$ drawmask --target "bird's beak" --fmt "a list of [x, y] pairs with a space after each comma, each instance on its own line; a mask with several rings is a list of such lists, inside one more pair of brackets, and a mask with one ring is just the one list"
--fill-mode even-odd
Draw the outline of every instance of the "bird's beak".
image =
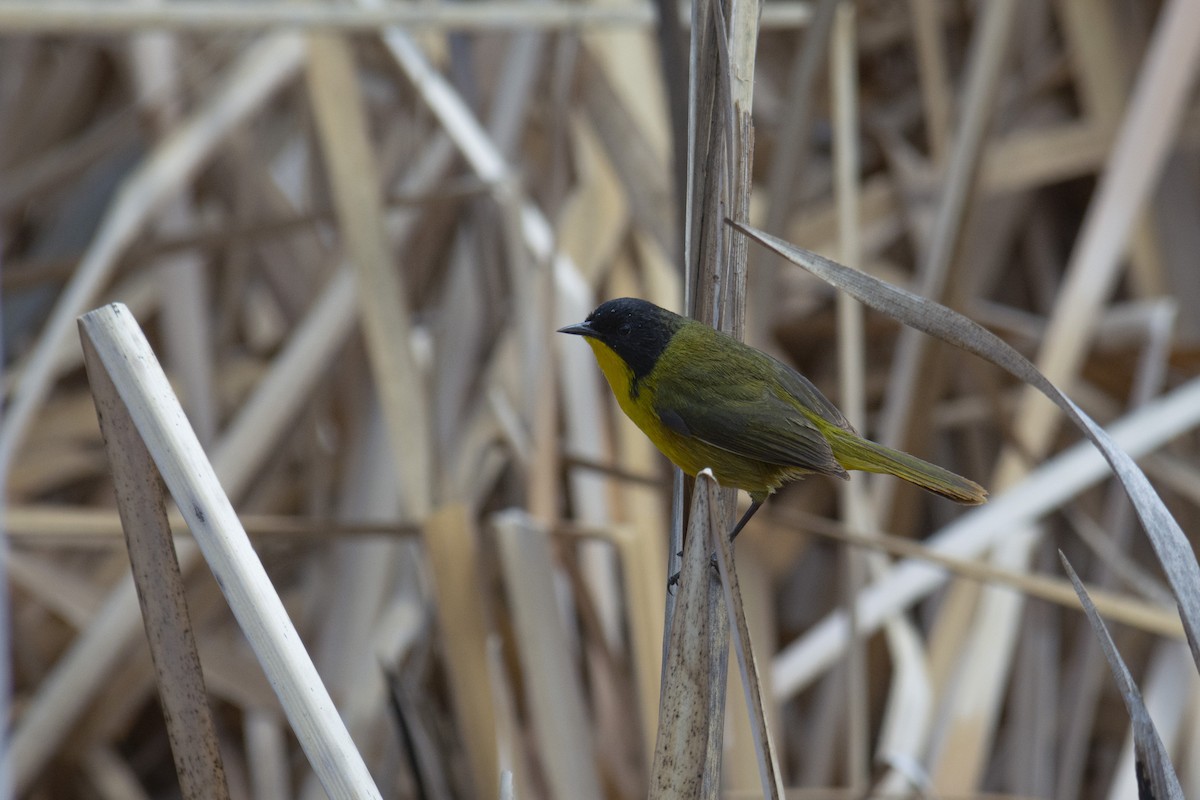
[[592, 337], [596, 337], [596, 332], [587, 321], [570, 325], [558, 329], [557, 332], [562, 333]]

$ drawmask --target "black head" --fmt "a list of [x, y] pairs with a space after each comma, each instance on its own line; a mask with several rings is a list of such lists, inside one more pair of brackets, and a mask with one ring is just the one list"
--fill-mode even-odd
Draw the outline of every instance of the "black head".
[[581, 323], [560, 328], [559, 332], [586, 336], [603, 342], [617, 354], [632, 370], [636, 382], [650, 373], [676, 331], [686, 323], [686, 319], [644, 300], [633, 298], [621, 298], [602, 303]]

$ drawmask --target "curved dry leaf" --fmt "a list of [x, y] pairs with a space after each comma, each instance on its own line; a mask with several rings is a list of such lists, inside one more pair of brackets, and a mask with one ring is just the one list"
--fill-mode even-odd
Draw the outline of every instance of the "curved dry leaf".
[[1167, 755], [1163, 744], [1145, 706], [1140, 692], [1118, 651], [1105, 624], [1085, 588], [1064, 554], [1059, 550], [1059, 557], [1072, 583], [1100, 644], [1131, 718], [1137, 767], [1139, 797], [1145, 800], [1183, 800], [1184, 796], [1176, 774]]
[[1200, 667], [1200, 567], [1186, 537], [1143, 473], [1126, 453], [1114, 444], [1110, 436], [1063, 394], [1027, 359], [998, 337], [962, 315], [940, 304], [884, 282], [749, 226], [728, 220], [728, 224], [769, 249], [854, 297], [866, 305], [923, 332], [973, 353], [999, 366], [1040, 391], [1061, 408], [1101, 451], [1132, 502], [1174, 592], [1194, 660]]

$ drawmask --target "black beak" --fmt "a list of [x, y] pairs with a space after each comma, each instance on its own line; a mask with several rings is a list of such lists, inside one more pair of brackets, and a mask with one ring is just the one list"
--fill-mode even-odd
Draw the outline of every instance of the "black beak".
[[556, 332], [576, 335], [596, 337], [597, 334], [588, 321], [579, 323], [570, 325], [558, 329]]

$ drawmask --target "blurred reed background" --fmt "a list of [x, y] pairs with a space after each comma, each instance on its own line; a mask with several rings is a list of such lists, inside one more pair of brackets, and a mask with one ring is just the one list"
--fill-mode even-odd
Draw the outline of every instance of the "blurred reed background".
[[[496, 797], [507, 769], [519, 798], [645, 797], [658, 723], [672, 479], [668, 466], [616, 407], [586, 347], [552, 332], [611, 296], [636, 295], [683, 310], [688, 140], [706, 137], [713, 114], [687, 111], [690, 6], [660, 25], [657, 7], [635, 0], [402, 4], [119, 2], [0, 4], [0, 289], [3, 295], [4, 415], [0, 427], [11, 682], [10, 778], [19, 797], [173, 798], [179, 791], [74, 318], [109, 301], [124, 302], [146, 333], [384, 798]], [[985, 483], [993, 503], [970, 512], [889, 479], [856, 474], [850, 489], [816, 477], [775, 496], [737, 542], [738, 571], [788, 797], [1137, 797], [1128, 715], [1056, 556], [1061, 548], [1096, 593], [1189, 797], [1200, 797], [1200, 690], [1170, 591], [1124, 495], [1049, 405], [993, 366], [855, 306], [806, 273], [751, 244], [744, 279], [745, 338], [798, 366], [871, 435]], [[729, 182], [751, 151], [748, 220], [770, 233], [941, 302], [969, 316], [1023, 352], [1103, 426], [1114, 422], [1184, 530], [1196, 529], [1200, 502], [1200, 112], [1191, 88], [1200, 51], [1200, 7], [1186, 0], [766, 1], [756, 44], [734, 43], [728, 104], [753, 102], [753, 138], [731, 121]], [[230, 797], [324, 797], [210, 571], [182, 556], [187, 598]], [[726, 797], [761, 796], [741, 690], [729, 692], [721, 777]], [[742, 325], [742, 289], [733, 275], [727, 323]], [[701, 301], [713, 284], [692, 252]], [[760, 9], [732, 2], [731, 28]]]

